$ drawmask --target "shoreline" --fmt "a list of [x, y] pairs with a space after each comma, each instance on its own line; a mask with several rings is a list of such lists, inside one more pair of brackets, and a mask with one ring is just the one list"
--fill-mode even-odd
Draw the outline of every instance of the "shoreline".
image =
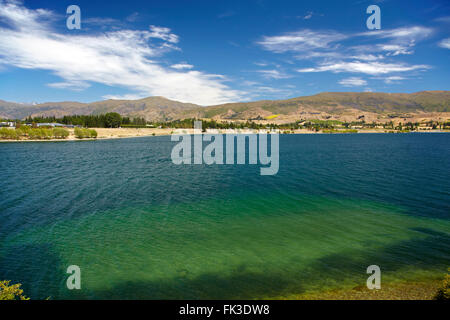
[[[91, 138], [79, 139], [74, 137], [73, 129], [70, 129], [70, 134], [68, 138], [64, 139], [22, 139], [18, 140], [6, 139], [0, 139], [0, 143], [34, 142], [61, 142], [84, 141], [109, 140], [113, 139], [136, 138], [140, 137], [163, 136], [168, 136], [176, 132], [179, 129], [169, 128], [162, 129], [150, 128], [91, 128], [98, 132], [98, 138]], [[287, 134], [291, 135], [304, 134], [327, 134], [332, 135], [341, 134], [385, 134], [404, 133], [406, 132], [389, 132], [382, 130], [360, 130], [357, 132], [319, 132], [301, 129], [291, 131], [285, 133], [281, 130], [280, 134]], [[407, 133], [425, 133], [429, 134], [436, 133], [450, 133], [448, 130], [443, 131], [441, 130], [426, 130], [422, 131], [412, 131]], [[225, 134], [227, 133], [215, 132], [207, 132], [203, 134]], [[193, 134], [192, 129], [181, 129], [186, 130], [186, 134]], [[240, 132], [243, 134], [247, 134], [250, 132]]]

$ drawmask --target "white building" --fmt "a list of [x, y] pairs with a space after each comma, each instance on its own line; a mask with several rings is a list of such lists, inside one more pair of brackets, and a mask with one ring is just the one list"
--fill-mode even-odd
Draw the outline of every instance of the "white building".
[[15, 127], [15, 122], [0, 122], [0, 127]]

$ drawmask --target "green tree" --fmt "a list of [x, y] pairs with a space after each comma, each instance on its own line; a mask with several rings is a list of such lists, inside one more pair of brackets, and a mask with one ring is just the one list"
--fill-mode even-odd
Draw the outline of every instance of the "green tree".
[[113, 112], [114, 113], [109, 113], [105, 114], [105, 126], [111, 128], [115, 128], [120, 127], [120, 126], [122, 122], [122, 118], [120, 115], [120, 114]]

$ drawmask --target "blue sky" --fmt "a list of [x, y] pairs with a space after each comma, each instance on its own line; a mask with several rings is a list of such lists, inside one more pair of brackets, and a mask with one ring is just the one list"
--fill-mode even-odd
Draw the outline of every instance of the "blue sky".
[[[205, 105], [266, 99], [281, 99], [332, 91], [412, 92], [424, 90], [448, 90], [449, 79], [450, 29], [450, 2], [443, 0], [405, 1], [384, 0], [322, 1], [270, 1], [266, 0], [188, 1], [116, 1], [82, 0], [36, 1], [0, 0], [0, 99], [19, 102], [71, 101], [91, 102], [111, 98], [136, 99], [151, 96], [164, 96], [171, 99]], [[66, 26], [66, 8], [74, 3], [81, 8], [81, 30], [68, 30]], [[368, 30], [366, 8], [373, 3], [381, 8], [381, 30]]]

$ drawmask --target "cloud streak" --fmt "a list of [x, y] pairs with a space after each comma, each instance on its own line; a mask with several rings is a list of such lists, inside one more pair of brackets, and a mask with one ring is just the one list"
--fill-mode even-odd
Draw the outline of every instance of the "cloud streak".
[[[426, 70], [432, 68], [426, 64], [411, 65], [393, 60], [396, 56], [413, 54], [415, 45], [420, 41], [429, 37], [435, 31], [431, 28], [419, 26], [407, 27], [351, 34], [345, 34], [334, 31], [314, 31], [306, 29], [274, 36], [264, 36], [261, 41], [257, 42], [264, 49], [278, 54], [292, 52], [297, 60], [310, 60], [314, 63], [312, 67], [305, 67], [296, 69], [299, 73], [318, 72], [347, 73], [357, 73], [371, 75], [386, 75], [392, 73], [405, 72], [417, 70]], [[347, 78], [338, 82], [345, 86], [355, 86], [366, 85], [365, 80], [358, 78]], [[362, 41], [361, 45], [352, 45], [356, 41]], [[446, 47], [445, 39], [439, 46]], [[385, 83], [392, 83], [397, 79], [393, 79]]]
[[439, 46], [443, 48], [450, 49], [450, 38], [446, 38], [439, 42]]
[[367, 81], [363, 79], [354, 77], [350, 78], [348, 78], [340, 80], [339, 83], [340, 84], [347, 87], [363, 86], [367, 85]]
[[188, 64], [184, 63], [181, 63], [177, 64], [171, 65], [171, 68], [179, 70], [188, 69], [193, 69], [194, 67], [195, 66]]
[[273, 70], [257, 70], [258, 73], [262, 74], [263, 77], [267, 79], [283, 79], [290, 78], [290, 76], [279, 71], [275, 69], [271, 69]]
[[314, 68], [308, 68], [298, 69], [297, 71], [302, 73], [311, 72], [324, 72], [329, 71], [335, 73], [347, 72], [352, 73], [362, 73], [372, 75], [386, 74], [394, 72], [404, 72], [408, 71], [417, 70], [429, 69], [430, 67], [426, 65], [411, 65], [390, 63], [372, 62], [368, 62], [355, 61], [351, 62], [346, 62], [326, 63]]
[[264, 36], [262, 40], [257, 43], [267, 50], [277, 53], [282, 53], [290, 51], [299, 52], [311, 51], [313, 49], [329, 49], [332, 43], [348, 38], [343, 34], [332, 31], [315, 31], [306, 29], [295, 32], [286, 33], [278, 36]]

